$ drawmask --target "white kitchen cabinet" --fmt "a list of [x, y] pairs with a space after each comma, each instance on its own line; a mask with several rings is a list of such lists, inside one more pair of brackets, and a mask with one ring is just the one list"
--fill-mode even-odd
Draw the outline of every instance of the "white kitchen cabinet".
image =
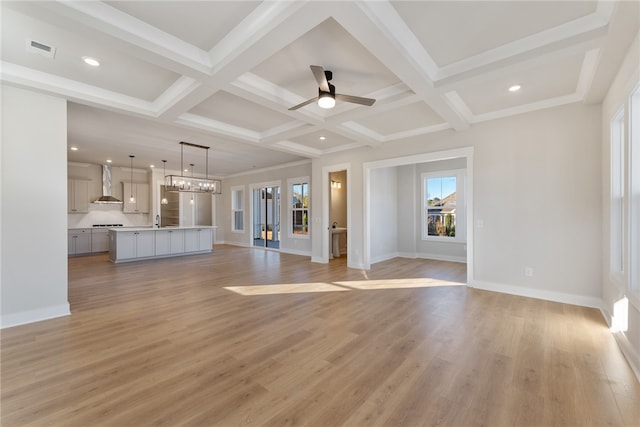
[[91, 230], [91, 253], [104, 252], [108, 252], [109, 248], [108, 233], [108, 229], [97, 229], [95, 228]]
[[68, 231], [68, 255], [75, 255], [89, 253], [91, 252], [91, 229], [72, 229]]
[[158, 256], [183, 253], [184, 251], [184, 234], [183, 230], [174, 230], [160, 229], [155, 231], [155, 255]]
[[[154, 233], [150, 232], [136, 231], [124, 231], [116, 234], [110, 233], [110, 253], [111, 251], [111, 247], [115, 248], [117, 259], [127, 259], [153, 257], [155, 253]], [[112, 243], [111, 239], [115, 236], [116, 241]]]
[[89, 181], [85, 180], [68, 180], [68, 213], [88, 213], [89, 209]]
[[[123, 182], [123, 213], [149, 213], [149, 188], [148, 184], [134, 183], [129, 183]], [[134, 198], [134, 203], [129, 201], [132, 194]]]
[[194, 228], [190, 229], [184, 229], [184, 252], [191, 252], [208, 250], [212, 250], [212, 232], [210, 228]]

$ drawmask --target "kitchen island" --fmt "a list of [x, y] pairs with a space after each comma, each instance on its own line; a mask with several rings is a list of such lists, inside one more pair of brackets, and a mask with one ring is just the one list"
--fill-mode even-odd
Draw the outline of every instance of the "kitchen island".
[[147, 227], [133, 228], [109, 228], [109, 257], [110, 261], [117, 263], [196, 254], [209, 253], [213, 251], [213, 230], [218, 226], [199, 226], [195, 227], [173, 227], [151, 228]]

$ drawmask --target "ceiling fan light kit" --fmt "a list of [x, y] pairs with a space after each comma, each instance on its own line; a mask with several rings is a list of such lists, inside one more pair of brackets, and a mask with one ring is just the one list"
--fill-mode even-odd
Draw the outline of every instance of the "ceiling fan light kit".
[[329, 109], [334, 107], [335, 105], [335, 100], [334, 95], [333, 97], [331, 93], [324, 92], [319, 95], [318, 100], [318, 106], [325, 109]]
[[291, 111], [296, 110], [317, 101], [318, 106], [325, 109], [329, 109], [334, 107], [337, 99], [341, 101], [353, 103], [367, 106], [371, 106], [375, 101], [375, 99], [361, 97], [350, 95], [336, 94], [335, 90], [335, 86], [329, 83], [333, 76], [332, 71], [324, 70], [322, 66], [311, 65], [310, 67], [318, 84], [318, 96], [303, 102], [288, 109]]
[[[184, 170], [183, 163], [184, 158], [183, 153], [185, 145], [188, 146], [207, 150], [206, 159], [206, 165], [205, 178], [190, 177], [186, 177], [183, 175], [165, 175], [165, 191], [170, 192], [179, 192], [202, 193], [221, 194], [221, 182], [222, 181], [208, 178], [208, 151], [210, 147], [186, 142], [180, 142], [181, 148], [181, 170]], [[193, 174], [193, 163], [192, 166], [192, 176]]]

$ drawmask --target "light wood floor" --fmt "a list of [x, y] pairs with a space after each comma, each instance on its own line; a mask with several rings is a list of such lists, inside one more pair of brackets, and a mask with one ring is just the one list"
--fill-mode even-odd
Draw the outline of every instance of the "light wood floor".
[[369, 273], [346, 268], [344, 257], [325, 265], [310, 263], [306, 257], [228, 246], [216, 246], [214, 254], [114, 265], [103, 255], [69, 259], [71, 316], [2, 330], [1, 426], [277, 426], [298, 425], [321, 426], [631, 426], [640, 424], [640, 387], [597, 310], [471, 289], [459, 284], [465, 280], [465, 266], [454, 263], [398, 259], [376, 264]]

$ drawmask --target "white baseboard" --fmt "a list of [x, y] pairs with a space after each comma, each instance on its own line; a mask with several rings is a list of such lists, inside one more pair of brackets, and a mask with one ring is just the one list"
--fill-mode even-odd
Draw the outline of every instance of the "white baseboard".
[[321, 257], [313, 256], [311, 258], [311, 262], [318, 263], [327, 264], [328, 262], [328, 260]]
[[379, 263], [380, 262], [389, 260], [395, 258], [399, 256], [397, 253], [389, 253], [391, 254], [380, 255], [382, 256], [373, 257], [371, 260], [371, 264]]
[[577, 295], [523, 287], [473, 280], [467, 284], [474, 288], [527, 297], [575, 305], [593, 308], [602, 309], [602, 299], [600, 298]]
[[289, 254], [305, 256], [311, 257], [311, 253], [308, 251], [304, 251], [286, 248], [280, 248], [280, 252]]
[[70, 308], [68, 303], [56, 306], [10, 314], [3, 314], [1, 317], [1, 329], [7, 328], [35, 322], [70, 315]]
[[[621, 332], [612, 332], [612, 333], [618, 345], [639, 382], [640, 382], [640, 355], [638, 352], [629, 341], [625, 333]], [[600, 311], [608, 327], [612, 327], [612, 313], [609, 312], [605, 306]]]
[[349, 261], [348, 260], [347, 267], [349, 268], [356, 269], [365, 270], [364, 264], [360, 263], [359, 264], [353, 263]]
[[627, 360], [631, 368], [640, 383], [640, 356], [633, 346], [629, 341], [625, 333], [621, 332], [614, 332], [613, 335], [617, 343], [623, 354]]
[[467, 261], [465, 257], [454, 256], [448, 255], [429, 253], [415, 253], [399, 252], [396, 256], [404, 258], [415, 259], [428, 259], [453, 262], [466, 263]]

